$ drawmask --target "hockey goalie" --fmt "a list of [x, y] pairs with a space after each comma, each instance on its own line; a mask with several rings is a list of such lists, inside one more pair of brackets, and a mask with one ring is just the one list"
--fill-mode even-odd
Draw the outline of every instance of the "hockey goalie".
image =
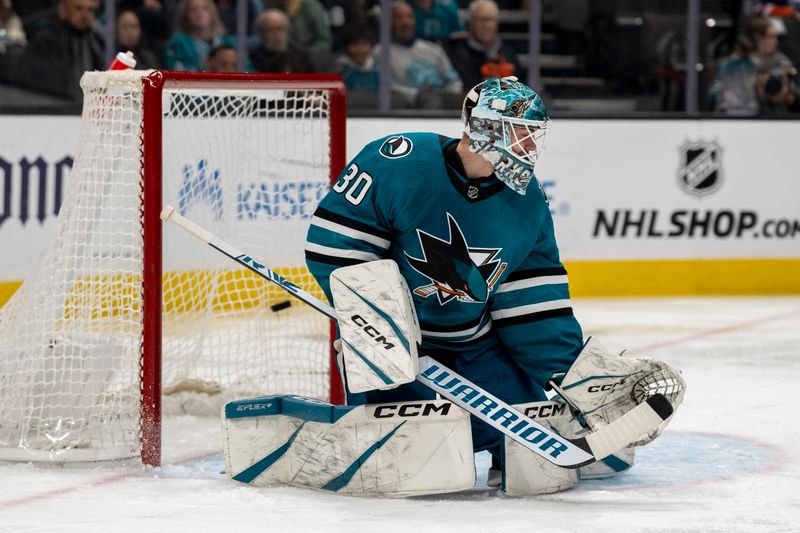
[[[290, 485], [354, 495], [401, 497], [469, 490], [475, 485], [474, 435], [483, 432], [497, 433], [494, 447], [482, 447], [497, 452], [488, 482], [512, 496], [543, 494], [569, 489], [581, 479], [610, 477], [628, 469], [633, 465], [634, 446], [650, 442], [663, 430], [668, 418], [622, 449], [578, 470], [556, 466], [508, 437], [472, 418], [457, 405], [434, 397], [431, 390], [412, 384], [418, 372], [417, 344], [421, 333], [408, 289], [394, 261], [384, 260], [336, 269], [329, 278], [342, 338], [336, 342], [339, 363], [351, 400], [359, 395], [378, 395], [382, 402], [338, 407], [306, 397], [275, 396], [228, 403], [223, 412], [226, 471], [233, 480], [259, 486]], [[558, 392], [552, 399], [516, 405], [520, 411], [564, 436], [576, 436], [618, 421], [643, 401], [660, 391], [678, 405], [685, 389], [681, 376], [663, 363], [648, 359], [624, 358], [606, 351], [591, 338], [565, 376], [554, 376], [549, 385]]]
[[[585, 340], [571, 305], [566, 271], [560, 260], [549, 205], [533, 170], [545, 147], [550, 121], [544, 102], [532, 89], [512, 78], [490, 78], [468, 91], [462, 108], [463, 136], [455, 139], [432, 133], [401, 133], [371, 142], [350, 162], [315, 211], [306, 241], [307, 265], [335, 307], [341, 336], [340, 367], [348, 393], [348, 407], [332, 407], [294, 398], [276, 398], [228, 406], [225, 417], [227, 470], [234, 479], [255, 484], [290, 484], [351, 494], [405, 496], [465, 490], [474, 484], [473, 452], [488, 451], [494, 459], [490, 480], [512, 495], [540, 494], [568, 489], [581, 477], [601, 477], [628, 469], [633, 462], [633, 447], [656, 438], [681, 402], [686, 387], [679, 373], [660, 361], [611, 354], [594, 339]], [[422, 354], [466, 380], [447, 391], [441, 372], [435, 383], [416, 367]], [[580, 469], [560, 467], [553, 459], [565, 449], [580, 455], [582, 446], [592, 451]], [[438, 400], [435, 391], [449, 392], [456, 405]], [[530, 444], [557, 445], [549, 456]]]

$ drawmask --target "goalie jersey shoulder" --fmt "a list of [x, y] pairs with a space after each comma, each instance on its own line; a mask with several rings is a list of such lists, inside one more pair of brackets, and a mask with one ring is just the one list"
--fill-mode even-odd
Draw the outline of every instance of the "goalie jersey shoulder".
[[367, 144], [353, 160], [351, 164], [357, 164], [361, 171], [366, 171], [385, 186], [391, 188], [412, 188], [423, 185], [435, 176], [445, 173], [444, 160], [442, 152], [443, 146], [453, 139], [434, 133], [400, 133], [384, 137]]

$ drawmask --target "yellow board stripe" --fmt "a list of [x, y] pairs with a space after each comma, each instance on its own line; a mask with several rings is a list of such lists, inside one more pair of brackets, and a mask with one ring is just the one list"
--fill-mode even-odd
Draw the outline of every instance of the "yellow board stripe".
[[800, 294], [800, 259], [701, 259], [695, 260], [638, 260], [616, 261], [578, 261], [564, 263], [569, 275], [571, 295], [579, 297], [651, 296], [668, 296], [691, 295], [701, 296], [724, 295], [777, 295]]
[[[266, 307], [292, 298], [285, 290], [261, 278], [251, 271], [242, 269], [215, 271], [189, 271], [169, 272], [164, 274], [162, 287], [165, 303], [161, 311], [168, 313], [200, 312], [210, 305], [212, 314], [245, 310], [256, 307]], [[64, 307], [65, 318], [82, 318], [95, 319], [134, 315], [140, 313], [139, 286], [139, 275], [125, 274], [86, 277], [78, 280], [71, 286]], [[325, 300], [323, 292], [305, 267], [275, 268], [277, 273], [319, 298]], [[4, 304], [22, 284], [18, 281], [0, 282], [0, 305]]]
[[[615, 261], [578, 261], [565, 263], [569, 276], [571, 296], [578, 297], [712, 295], [777, 295], [800, 294], [800, 259], [716, 259], [712, 260], [637, 260]], [[215, 282], [226, 287], [212, 296], [215, 309], [244, 309], [257, 305], [268, 305], [287, 299], [282, 289], [269, 285], [247, 270], [233, 270], [220, 273], [188, 272], [169, 273], [164, 276], [164, 293], [179, 287], [196, 287], [200, 278], [214, 277]], [[81, 289], [76, 293], [94, 295], [104, 294], [104, 308], [109, 309], [124, 302], [131, 306], [130, 294], [126, 294], [119, 280], [94, 278], [76, 286]], [[321, 290], [309, 277], [305, 268], [275, 270], [322, 298]], [[169, 304], [175, 308], [194, 309], [205, 304], [208, 294], [196, 290], [182, 291], [185, 301]], [[0, 305], [4, 304], [21, 285], [21, 281], [0, 281]]]

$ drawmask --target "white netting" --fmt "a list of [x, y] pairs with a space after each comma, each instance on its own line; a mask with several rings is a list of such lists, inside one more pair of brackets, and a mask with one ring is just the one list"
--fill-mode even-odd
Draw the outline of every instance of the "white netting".
[[[85, 95], [80, 145], [56, 233], [36, 274], [30, 277], [0, 312], [0, 458], [78, 460], [134, 456], [140, 452], [140, 362], [142, 331], [142, 201], [142, 95], [141, 72], [89, 73], [81, 80]], [[163, 93], [163, 200], [216, 235], [264, 262], [305, 289], [323, 296], [304, 266], [303, 243], [310, 218], [329, 181], [329, 98], [326, 90], [279, 90], [248, 83], [165, 81]], [[170, 224], [163, 230], [162, 366], [164, 393], [186, 407], [211, 397], [224, 399], [268, 393], [293, 393], [324, 398], [328, 397], [328, 320], [298, 302], [281, 309], [288, 296]]]

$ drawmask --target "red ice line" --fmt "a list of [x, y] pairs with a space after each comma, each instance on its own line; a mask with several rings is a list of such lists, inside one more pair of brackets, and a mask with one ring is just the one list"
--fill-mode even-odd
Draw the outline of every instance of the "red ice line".
[[743, 322], [723, 327], [711, 329], [688, 335], [671, 340], [638, 347], [630, 350], [631, 355], [641, 352], [645, 352], [657, 348], [679, 344], [696, 339], [748, 328], [754, 327], [764, 323], [783, 320], [794, 316], [800, 314], [800, 308], [793, 311], [785, 312], [755, 320]]
[[[152, 470], [140, 470], [107, 476], [91, 482], [78, 484], [64, 487], [4, 502], [0, 502], [0, 511], [41, 500], [63, 496], [81, 490], [90, 489], [113, 483], [127, 479], [138, 477], [143, 477]], [[219, 455], [219, 451], [207, 452], [182, 459], [169, 465], [179, 465], [214, 456]]]

